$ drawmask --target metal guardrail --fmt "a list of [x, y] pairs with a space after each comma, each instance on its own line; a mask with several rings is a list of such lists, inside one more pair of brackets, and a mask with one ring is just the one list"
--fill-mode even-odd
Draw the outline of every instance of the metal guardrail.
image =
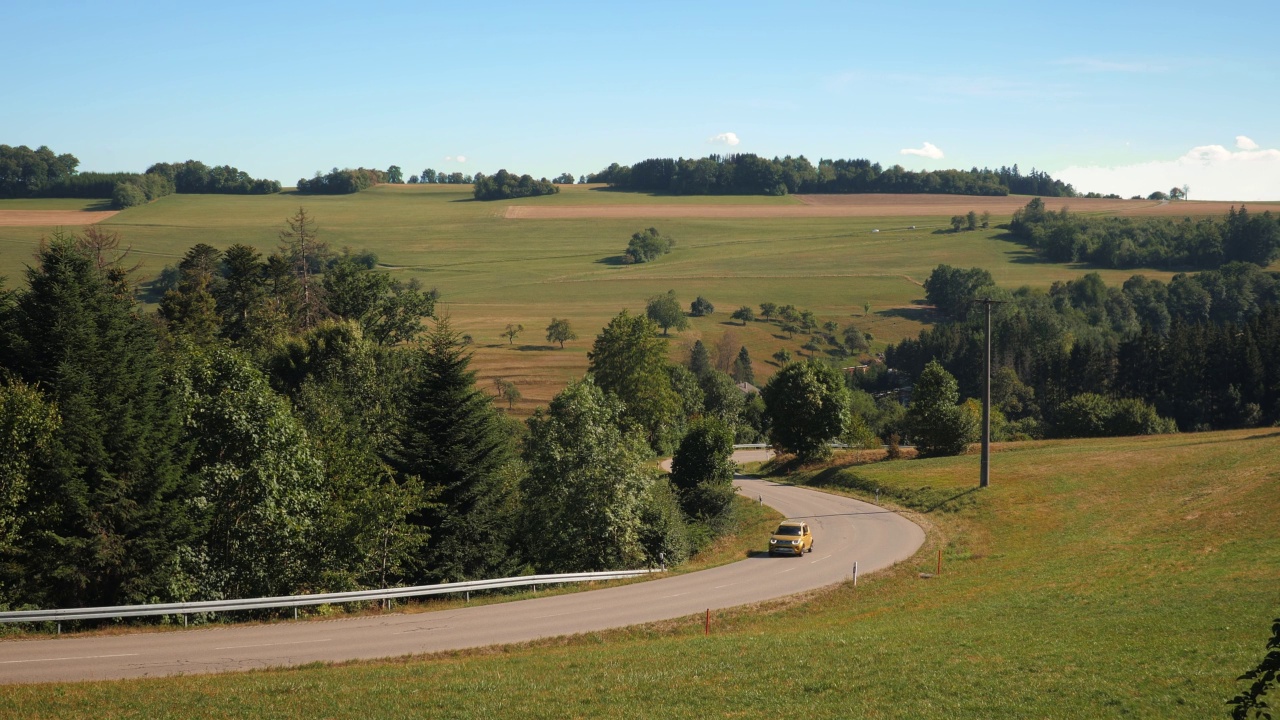
[[[734, 444], [732, 449], [766, 449], [772, 447], [766, 443], [753, 443], [751, 444]], [[839, 442], [830, 442], [827, 446], [838, 449], [847, 449], [853, 447], [847, 444]], [[910, 443], [900, 443], [900, 447], [913, 447]], [[881, 445], [881, 449], [887, 449], [889, 445]]]
[[269, 608], [299, 607], [326, 604], [369, 601], [532, 586], [630, 578], [664, 571], [659, 569], [633, 570], [537, 575], [419, 586], [318, 594], [245, 599], [47, 610], [33, 610], [0, 612], [0, 623], [39, 622], [169, 615], [183, 615]]

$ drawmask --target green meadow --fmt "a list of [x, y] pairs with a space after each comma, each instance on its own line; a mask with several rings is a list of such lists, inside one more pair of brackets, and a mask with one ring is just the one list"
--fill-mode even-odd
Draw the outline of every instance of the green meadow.
[[[119, 235], [142, 266], [138, 278], [149, 279], [201, 241], [221, 249], [240, 242], [271, 251], [287, 218], [303, 206], [317, 220], [320, 237], [332, 247], [373, 250], [387, 271], [440, 289], [443, 311], [473, 340], [482, 383], [499, 376], [515, 382], [524, 395], [518, 414], [544, 404], [568, 381], [582, 374], [592, 339], [608, 319], [624, 308], [641, 313], [648, 297], [673, 289], [685, 305], [701, 294], [717, 306], [715, 315], [692, 319], [691, 329], [672, 336], [672, 355], [680, 357], [697, 338], [712, 346], [729, 332], [728, 345], [749, 347], [761, 383], [775, 370], [770, 357], [781, 347], [796, 353], [807, 337], [787, 338], [774, 323], [754, 322], [744, 327], [727, 319], [736, 307], [769, 301], [811, 309], [821, 322], [855, 323], [876, 337], [875, 349], [918, 332], [927, 317], [921, 284], [937, 264], [985, 267], [1002, 285], [1048, 287], [1052, 282], [1079, 277], [1087, 268], [1038, 262], [1022, 247], [996, 238], [999, 230], [934, 235], [949, 219], [938, 216], [871, 218], [778, 218], [506, 219], [507, 206], [640, 205], [796, 205], [793, 197], [670, 197], [567, 186], [560, 195], [498, 202], [472, 201], [469, 186], [384, 185], [350, 196], [304, 196], [289, 192], [267, 196], [175, 195], [119, 213], [101, 224]], [[18, 284], [39, 240], [58, 228], [0, 226], [0, 275]], [[625, 266], [618, 262], [631, 234], [652, 224], [678, 240], [675, 251], [651, 264]], [[58, 210], [99, 209], [93, 200], [5, 200], [0, 210]], [[580, 338], [562, 350], [545, 341], [545, 328], [553, 317], [569, 318]], [[526, 329], [510, 345], [500, 334], [510, 322]], [[1131, 272], [1104, 270], [1108, 282], [1122, 282]], [[974, 198], [974, 210], [982, 212], [982, 198]], [[863, 318], [863, 303], [871, 303], [871, 313]]]
[[[371, 663], [150, 680], [4, 687], [0, 691], [6, 709], [13, 717], [384, 717], [493, 718], [629, 717], [984, 718], [1224, 718], [1239, 675], [1262, 659], [1271, 619], [1280, 614], [1280, 430], [1256, 429], [1213, 433], [1019, 444], [996, 448], [990, 489], [976, 490], [977, 456], [858, 464], [850, 458], [789, 475], [788, 480], [856, 494], [880, 486], [886, 499], [935, 497], [936, 503], [908, 502], [930, 538], [916, 558], [885, 572], [804, 597], [713, 615], [713, 634], [704, 638], [701, 617], [522, 646]], [[941, 550], [942, 574], [933, 574]]]

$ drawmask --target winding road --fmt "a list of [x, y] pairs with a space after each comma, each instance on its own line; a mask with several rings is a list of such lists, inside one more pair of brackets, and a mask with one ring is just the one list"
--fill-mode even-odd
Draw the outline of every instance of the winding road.
[[[0, 642], [0, 683], [94, 680], [221, 672], [329, 661], [383, 658], [519, 642], [601, 630], [685, 616], [777, 598], [837, 583], [850, 577], [855, 560], [862, 575], [911, 557], [925, 540], [924, 532], [910, 520], [871, 504], [822, 492], [740, 477], [735, 480], [740, 493], [763, 501], [788, 517], [806, 519], [814, 533], [814, 550], [800, 557], [755, 557], [703, 571], [604, 589], [520, 601], [432, 612], [307, 622], [206, 628], [187, 631]], [[764, 450], [735, 452], [738, 462], [764, 459]]]

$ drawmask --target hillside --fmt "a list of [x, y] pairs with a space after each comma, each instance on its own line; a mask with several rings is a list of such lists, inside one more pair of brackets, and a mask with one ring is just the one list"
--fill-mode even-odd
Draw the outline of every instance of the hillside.
[[[993, 455], [993, 487], [976, 492], [977, 457], [881, 463], [809, 472], [792, 479], [822, 485], [881, 484], [888, 497], [922, 489], [951, 501], [918, 517], [932, 528], [930, 542], [912, 564], [799, 601], [714, 616], [712, 638], [702, 637], [702, 618], [494, 652], [461, 653], [432, 659], [137, 682], [3, 688], [0, 694], [18, 716], [75, 717], [113, 707], [120, 717], [327, 716], [344, 715], [461, 717], [637, 717], [776, 716], [802, 709], [806, 717], [1175, 718], [1226, 717], [1224, 701], [1237, 692], [1235, 677], [1261, 659], [1272, 619], [1280, 614], [1275, 571], [1280, 564], [1280, 431], [1265, 430], [1008, 445]], [[935, 570], [937, 548], [943, 548], [942, 576], [924, 581], [917, 574]]]
[[[119, 236], [141, 263], [140, 278], [152, 277], [200, 241], [223, 249], [234, 242], [270, 251], [278, 245], [278, 232], [301, 204], [317, 219], [320, 237], [333, 248], [349, 247], [375, 251], [385, 269], [442, 292], [443, 310], [472, 338], [482, 383], [501, 376], [520, 387], [517, 415], [544, 404], [569, 380], [582, 374], [591, 339], [619, 309], [642, 311], [647, 297], [673, 289], [685, 307], [699, 294], [713, 302], [717, 310], [671, 340], [673, 357], [687, 357], [687, 348], [701, 338], [710, 347], [728, 333], [733, 350], [744, 344], [753, 356], [758, 380], [764, 381], [776, 367], [768, 359], [782, 347], [796, 354], [805, 338], [789, 338], [774, 324], [729, 321], [734, 309], [769, 301], [813, 310], [819, 322], [854, 323], [874, 336], [873, 349], [916, 334], [928, 317], [920, 284], [936, 265], [984, 266], [1000, 284], [1047, 287], [1055, 281], [1077, 278], [1091, 268], [1040, 262], [1022, 246], [997, 239], [998, 230], [934, 235], [960, 208], [991, 211], [994, 224], [1008, 219], [1002, 213], [1026, 199], [957, 196], [671, 197], [570, 186], [554, 196], [496, 203], [473, 202], [468, 186], [383, 185], [352, 196], [305, 196], [288, 192], [271, 196], [175, 195], [127, 210], [101, 223]], [[0, 275], [18, 283], [39, 239], [57, 227], [0, 225]], [[632, 266], [618, 264], [630, 234], [653, 224], [679, 241], [675, 252], [654, 263]], [[0, 201], [0, 213], [46, 209], [71, 212], [92, 207], [83, 201]], [[544, 339], [551, 317], [569, 318], [580, 338], [561, 349]], [[499, 335], [509, 322], [525, 326], [512, 344]], [[519, 210], [584, 217], [516, 218]], [[1101, 270], [1108, 283], [1119, 283], [1133, 273]], [[1118, 201], [1070, 201], [1073, 208], [1100, 202], [1113, 210]], [[1152, 202], [1132, 201], [1133, 212], [1150, 210]], [[837, 199], [858, 205], [848, 217]], [[1168, 278], [1169, 271], [1144, 271], [1149, 277]], [[715, 209], [714, 214], [675, 211]], [[871, 303], [870, 315], [863, 317], [863, 303]]]

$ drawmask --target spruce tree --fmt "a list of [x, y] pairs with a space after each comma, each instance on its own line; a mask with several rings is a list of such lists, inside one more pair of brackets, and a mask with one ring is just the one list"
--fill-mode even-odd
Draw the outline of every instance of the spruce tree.
[[412, 520], [428, 528], [430, 539], [418, 570], [421, 579], [444, 581], [474, 580], [503, 575], [515, 567], [508, 545], [515, 509], [516, 476], [512, 469], [514, 454], [504, 419], [487, 395], [476, 387], [474, 371], [469, 368], [471, 358], [459, 333], [453, 330], [448, 319], [442, 317], [426, 335], [415, 372], [407, 416], [395, 462], [401, 476], [421, 478], [431, 505], [415, 514]]
[[732, 375], [735, 381], [739, 383], [747, 383], [754, 384], [754, 373], [750, 356], [746, 347], [742, 346], [734, 362], [732, 370]]
[[185, 509], [192, 490], [182, 473], [187, 451], [180, 441], [181, 426], [178, 404], [162, 378], [163, 363], [151, 325], [138, 314], [122, 269], [112, 264], [100, 265], [92, 253], [74, 238], [56, 236], [39, 251], [36, 266], [28, 270], [29, 289], [20, 296], [13, 312], [15, 370], [28, 383], [37, 384], [56, 403], [62, 420], [41, 463], [31, 469], [31, 490], [26, 503], [30, 530], [19, 540], [20, 554], [6, 569], [14, 572], [18, 595], [26, 602], [53, 607], [126, 604], [169, 598], [179, 550], [191, 542], [196, 530]]
[[706, 374], [711, 368], [711, 363], [708, 350], [701, 340], [696, 340], [690, 352], [689, 368], [694, 374], [700, 378]]

